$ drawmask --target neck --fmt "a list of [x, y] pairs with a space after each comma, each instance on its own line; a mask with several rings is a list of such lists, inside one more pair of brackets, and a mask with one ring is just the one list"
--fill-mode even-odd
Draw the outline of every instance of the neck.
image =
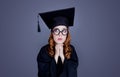
[[63, 43], [56, 43], [56, 45], [63, 45]]

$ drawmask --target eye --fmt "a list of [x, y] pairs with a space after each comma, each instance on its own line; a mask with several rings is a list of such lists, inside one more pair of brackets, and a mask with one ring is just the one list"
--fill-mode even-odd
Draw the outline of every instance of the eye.
[[52, 31], [56, 32], [59, 32], [59, 30], [57, 28]]
[[58, 28], [54, 29], [53, 28], [53, 33], [58, 34], [60, 32]]
[[67, 34], [68, 33], [67, 29], [63, 29], [62, 32], [63, 34]]

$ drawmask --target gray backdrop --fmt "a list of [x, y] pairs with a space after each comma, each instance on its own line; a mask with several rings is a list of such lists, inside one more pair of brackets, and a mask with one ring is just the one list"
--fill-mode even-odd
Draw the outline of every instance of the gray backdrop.
[[72, 42], [71, 42], [75, 47], [79, 58], [78, 77], [120, 77], [120, 24], [120, 0], [63, 0], [59, 1], [55, 0], [0, 0], [0, 77], [37, 77], [37, 63], [36, 58], [40, 48], [44, 45], [48, 43], [47, 41], [50, 33], [49, 29], [47, 28], [41, 18], [40, 19], [40, 23], [42, 30], [42, 32], [38, 33], [37, 30], [37, 14], [40, 12], [44, 12], [54, 10], [62, 9], [72, 7], [74, 6], [76, 9], [74, 24], [74, 27], [71, 27], [70, 30], [72, 38]]

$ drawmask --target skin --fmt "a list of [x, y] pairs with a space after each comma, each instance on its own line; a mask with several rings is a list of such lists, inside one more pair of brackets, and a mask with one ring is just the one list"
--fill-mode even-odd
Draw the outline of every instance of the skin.
[[[55, 47], [55, 56], [54, 57], [57, 64], [58, 61], [58, 59], [59, 55], [62, 61], [62, 63], [64, 63], [64, 59], [65, 59], [63, 52], [63, 43], [65, 42], [67, 35], [62, 35], [62, 33], [58, 34], [60, 35], [55, 35], [53, 32], [53, 38], [56, 44]], [[61, 32], [63, 29], [67, 29], [67, 27], [63, 25], [60, 25], [53, 28], [54, 29], [58, 28]]]
[[[53, 32], [53, 38], [56, 44], [63, 44], [65, 42], [67, 35], [62, 35], [62, 33], [58, 34], [60, 35], [55, 35]], [[60, 25], [53, 28], [54, 29], [58, 28], [61, 32], [63, 29], [67, 29], [67, 27], [63, 25]]]

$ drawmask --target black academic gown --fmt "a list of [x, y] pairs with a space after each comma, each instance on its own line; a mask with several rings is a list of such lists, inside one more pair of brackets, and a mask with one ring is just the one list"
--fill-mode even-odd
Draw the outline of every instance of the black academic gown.
[[47, 49], [48, 45], [44, 45], [46, 46], [42, 47], [37, 57], [38, 69], [38, 77], [73, 77], [77, 77], [77, 73], [78, 59], [76, 52], [73, 46], [71, 44], [72, 51], [71, 58], [70, 59], [66, 59], [64, 60], [64, 64], [62, 66], [62, 71], [59, 76], [58, 76], [57, 69], [57, 65], [55, 61], [54, 57], [50, 57], [48, 54]]

